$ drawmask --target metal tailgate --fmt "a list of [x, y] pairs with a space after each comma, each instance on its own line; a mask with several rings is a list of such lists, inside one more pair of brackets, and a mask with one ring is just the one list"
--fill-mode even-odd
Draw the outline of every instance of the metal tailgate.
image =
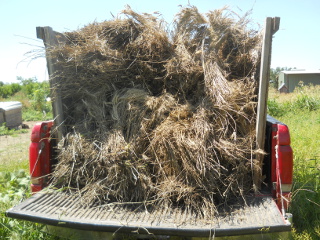
[[261, 233], [261, 231], [276, 232], [290, 231], [291, 225], [281, 214], [271, 197], [264, 197], [254, 198], [247, 206], [243, 206], [229, 213], [223, 212], [213, 219], [208, 219], [194, 215], [190, 212], [182, 210], [178, 208], [166, 208], [152, 209], [148, 208], [143, 205], [128, 205], [110, 204], [102, 206], [81, 207], [79, 198], [60, 192], [58, 193], [39, 193], [7, 211], [7, 216], [51, 225], [93, 231], [98, 231], [124, 233], [137, 232], [141, 234], [155, 234], [177, 236], [201, 237], [216, 236], [226, 236]]

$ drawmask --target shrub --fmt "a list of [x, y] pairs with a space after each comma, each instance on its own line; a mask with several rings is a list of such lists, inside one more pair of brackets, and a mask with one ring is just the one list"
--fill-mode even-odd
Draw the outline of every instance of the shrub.
[[267, 106], [267, 108], [268, 114], [274, 117], [278, 117], [283, 115], [285, 112], [283, 107], [274, 99], [268, 99]]
[[28, 101], [26, 102], [24, 99], [23, 110], [23, 120], [28, 121], [41, 120], [45, 120], [52, 119], [52, 108], [51, 103], [46, 100], [50, 95], [50, 89], [48, 81], [38, 82], [36, 78], [23, 79], [22, 77], [16, 78], [19, 80], [22, 87], [21, 92], [25, 99], [27, 97]]
[[32, 96], [32, 103], [33, 107], [35, 110], [43, 112], [43, 111], [47, 112], [51, 111], [51, 106], [50, 102], [46, 101], [46, 99], [49, 95], [49, 86], [48, 82], [44, 82], [42, 83], [37, 85], [34, 89]]
[[18, 84], [17, 83], [7, 84], [2, 83], [0, 86], [0, 97], [3, 98], [7, 98], [13, 95], [21, 90], [21, 86]]

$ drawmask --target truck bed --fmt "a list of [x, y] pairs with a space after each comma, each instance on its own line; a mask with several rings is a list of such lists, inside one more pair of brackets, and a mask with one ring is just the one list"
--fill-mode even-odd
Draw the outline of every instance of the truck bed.
[[78, 197], [71, 196], [65, 193], [57, 192], [52, 193], [39, 193], [7, 211], [7, 216], [15, 218], [38, 222], [55, 226], [94, 231], [147, 234], [196, 237], [221, 236], [226, 236], [250, 234], [256, 234], [262, 231], [275, 232], [290, 231], [290, 223], [283, 217], [275, 203], [271, 197], [258, 197], [249, 199], [246, 206], [236, 207], [231, 212], [220, 209], [220, 211], [214, 219], [207, 219], [201, 216], [196, 216], [192, 213], [179, 208], [164, 208], [152, 209], [140, 204], [111, 204], [100, 206], [83, 207]]

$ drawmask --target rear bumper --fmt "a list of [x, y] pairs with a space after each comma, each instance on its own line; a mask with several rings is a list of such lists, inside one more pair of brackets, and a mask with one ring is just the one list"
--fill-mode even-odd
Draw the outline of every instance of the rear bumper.
[[[53, 226], [47, 226], [47, 232], [53, 235], [68, 239], [81, 240], [85, 240], [89, 239], [96, 240], [113, 240], [120, 239], [143, 240], [151, 239], [158, 240], [186, 240], [185, 236], [171, 236], [165, 235], [143, 234], [137, 234], [136, 232], [129, 234], [131, 235], [114, 232], [114, 233], [107, 232], [89, 231], [85, 230], [73, 229], [66, 228]], [[261, 231], [263, 232], [256, 234], [232, 236], [228, 236], [214, 237], [214, 240], [270, 240], [287, 239], [291, 239], [291, 232], [282, 232], [270, 233]], [[186, 239], [190, 240], [207, 240], [208, 236], [206, 237], [192, 237]]]

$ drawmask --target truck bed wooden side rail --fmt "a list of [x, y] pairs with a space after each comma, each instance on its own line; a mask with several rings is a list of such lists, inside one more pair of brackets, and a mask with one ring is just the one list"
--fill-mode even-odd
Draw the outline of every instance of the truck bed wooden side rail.
[[50, 81], [51, 94], [54, 119], [55, 124], [54, 124], [57, 129], [54, 133], [59, 140], [61, 140], [63, 135], [64, 135], [65, 131], [63, 124], [64, 119], [63, 106], [62, 102], [59, 88], [56, 87], [59, 80], [59, 76], [55, 73], [59, 72], [59, 68], [55, 62], [56, 60], [52, 57], [50, 49], [51, 48], [66, 41], [66, 37], [62, 34], [54, 31], [51, 27], [45, 26], [47, 27], [37, 27], [36, 30], [37, 34], [37, 38], [42, 39], [44, 43], [46, 52], [47, 67], [49, 75]]
[[[278, 31], [280, 23], [280, 17], [273, 17], [275, 18], [268, 17], [265, 21], [265, 27], [264, 31], [261, 58], [260, 74], [259, 81], [258, 106], [257, 107], [256, 133], [256, 144], [257, 149], [263, 149], [264, 145], [266, 129], [267, 109], [268, 88], [269, 84], [270, 75], [270, 71], [272, 43], [272, 36]], [[253, 174], [254, 187], [256, 187], [257, 192], [260, 188], [262, 180], [262, 174], [263, 154], [258, 153], [257, 156], [260, 168], [256, 168]]]

